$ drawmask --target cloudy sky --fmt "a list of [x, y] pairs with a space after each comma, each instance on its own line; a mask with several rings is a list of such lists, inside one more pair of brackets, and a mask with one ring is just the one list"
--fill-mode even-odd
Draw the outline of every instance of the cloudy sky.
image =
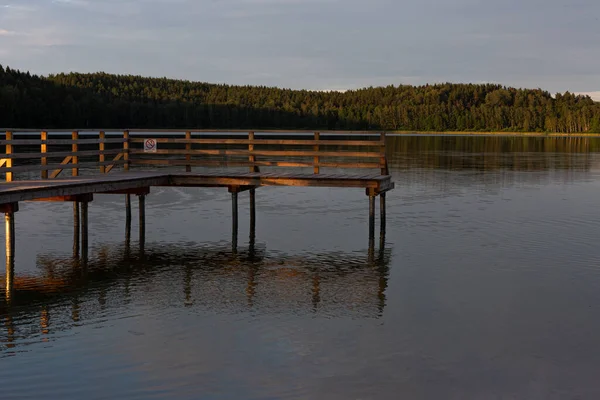
[[65, 71], [122, 73], [160, 76], [221, 83], [264, 85], [325, 90], [394, 84], [418, 84], [440, 82], [492, 82], [521, 87], [540, 87], [551, 91], [600, 92], [600, 1], [596, 0], [0, 0], [0, 64], [41, 74]]

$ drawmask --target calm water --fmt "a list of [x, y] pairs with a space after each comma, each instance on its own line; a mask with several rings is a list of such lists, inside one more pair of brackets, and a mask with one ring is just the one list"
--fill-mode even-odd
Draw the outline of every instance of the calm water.
[[600, 140], [592, 139], [390, 137], [390, 166], [398, 189], [388, 194], [387, 229], [383, 248], [377, 239], [372, 254], [369, 250], [367, 222], [368, 206], [364, 190], [307, 188], [262, 188], [257, 191], [257, 221], [255, 239], [250, 236], [247, 194], [240, 195], [240, 238], [236, 252], [232, 252], [229, 196], [226, 190], [155, 188], [147, 200], [147, 227], [145, 249], [140, 249], [135, 218], [130, 243], [125, 240], [123, 197], [98, 195], [90, 207], [90, 258], [87, 265], [73, 258], [71, 204], [23, 203], [17, 216], [16, 291], [9, 302], [0, 299], [0, 399], [146, 399], [596, 399], [600, 397], [600, 245]]

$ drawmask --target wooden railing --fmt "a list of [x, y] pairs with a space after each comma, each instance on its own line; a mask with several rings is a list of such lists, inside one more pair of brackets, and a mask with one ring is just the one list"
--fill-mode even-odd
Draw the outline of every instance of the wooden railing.
[[[40, 179], [58, 178], [65, 169], [71, 169], [71, 176], [78, 176], [81, 168], [96, 169], [102, 174], [111, 172], [115, 166], [122, 166], [122, 170], [129, 170], [129, 166], [183, 166], [188, 173], [194, 166], [205, 167], [247, 167], [249, 172], [259, 172], [259, 167], [285, 167], [310, 168], [315, 175], [321, 173], [321, 168], [367, 168], [378, 169], [382, 175], [388, 175], [385, 141], [385, 133], [328, 131], [324, 132], [289, 131], [263, 131], [259, 132], [223, 131], [226, 135], [213, 131], [178, 131], [128, 130], [107, 135], [105, 131], [85, 132], [73, 130], [70, 137], [63, 132], [35, 131], [6, 131], [5, 140], [0, 140], [0, 145], [5, 145], [5, 152], [0, 155], [0, 171], [5, 173], [7, 182], [13, 181], [15, 173], [40, 171]], [[343, 136], [361, 135], [354, 140]], [[154, 146], [146, 146], [149, 140], [154, 142]], [[273, 133], [281, 133], [281, 137], [273, 137]], [[51, 140], [50, 135], [60, 137]]]
[[[73, 131], [68, 139], [49, 139], [48, 131], [42, 131], [37, 139], [33, 133], [28, 132], [24, 138], [15, 138], [15, 134], [11, 131], [6, 131], [5, 140], [0, 140], [0, 145], [5, 145], [5, 152], [0, 155], [0, 172], [4, 172], [7, 182], [13, 181], [15, 173], [24, 172], [40, 171], [40, 179], [50, 179], [58, 177], [66, 169], [71, 169], [72, 176], [78, 176], [81, 168], [99, 167], [99, 173], [108, 173], [117, 165], [123, 165], [127, 169], [128, 132], [124, 132], [119, 137], [107, 138], [104, 131], [91, 135], [86, 135], [87, 138], [80, 138], [79, 131]], [[116, 144], [118, 148], [105, 149], [106, 144]], [[79, 157], [88, 159], [97, 157], [97, 161], [82, 161]], [[116, 156], [106, 162], [106, 156]], [[15, 160], [19, 160], [21, 165], [15, 166]], [[80, 146], [94, 149], [81, 150]], [[32, 163], [32, 160], [39, 160], [39, 163]], [[70, 145], [70, 151], [64, 149]], [[62, 134], [57, 136], [63, 137], [66, 135]]]
[[[388, 175], [385, 141], [385, 134], [342, 132], [286, 132], [291, 138], [273, 138], [272, 133], [282, 132], [230, 132], [227, 138], [204, 134], [199, 138], [197, 132], [187, 131], [179, 137], [172, 133], [170, 137], [154, 137], [155, 146], [150, 152], [145, 146], [148, 137], [139, 137], [139, 133], [132, 133], [130, 140], [131, 146], [129, 150], [131, 165], [164, 166], [185, 166], [186, 171], [191, 171], [192, 166], [209, 167], [248, 167], [249, 172], [258, 172], [260, 167], [284, 167], [311, 168], [314, 174], [319, 174], [322, 168], [366, 168], [379, 169], [382, 175]], [[363, 137], [350, 140], [342, 136], [361, 134]]]

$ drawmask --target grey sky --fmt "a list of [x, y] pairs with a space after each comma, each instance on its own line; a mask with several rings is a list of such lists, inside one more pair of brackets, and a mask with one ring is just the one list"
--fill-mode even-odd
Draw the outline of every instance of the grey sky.
[[126, 73], [187, 79], [220, 83], [263, 85], [313, 89], [342, 89], [391, 84], [418, 84], [440, 82], [492, 82], [521, 87], [541, 87], [552, 92], [569, 90], [576, 92], [600, 91], [600, 0], [234, 0], [0, 0], [0, 64], [40, 74], [65, 71]]

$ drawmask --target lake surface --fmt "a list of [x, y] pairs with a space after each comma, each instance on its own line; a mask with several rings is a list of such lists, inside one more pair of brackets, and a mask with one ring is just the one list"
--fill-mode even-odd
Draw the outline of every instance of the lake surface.
[[388, 194], [385, 244], [378, 237], [371, 252], [368, 239], [368, 202], [363, 190], [315, 188], [262, 188], [258, 190], [256, 232], [250, 235], [247, 193], [240, 194], [240, 230], [237, 251], [232, 250], [230, 197], [225, 189], [155, 188], [147, 199], [146, 243], [140, 248], [135, 217], [129, 242], [125, 237], [123, 196], [97, 196], [90, 206], [90, 254], [87, 263], [73, 258], [72, 204], [23, 203], [16, 217], [16, 281], [23, 289], [0, 301], [0, 399], [398, 399], [596, 399], [600, 397], [600, 245], [600, 138], [389, 137], [389, 162], [397, 189]]

